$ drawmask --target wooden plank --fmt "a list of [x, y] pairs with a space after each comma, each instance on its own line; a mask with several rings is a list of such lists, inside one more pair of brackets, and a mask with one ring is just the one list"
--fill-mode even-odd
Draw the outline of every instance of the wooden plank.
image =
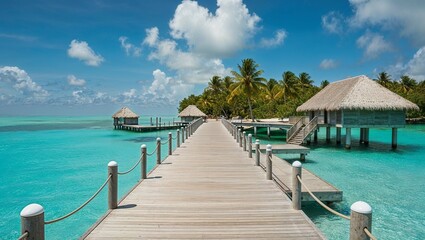
[[254, 165], [252, 160], [238, 145], [219, 122], [210, 121], [201, 126], [189, 139], [160, 165], [123, 200], [118, 208], [114, 210], [90, 232], [85, 239], [240, 239], [324, 239], [323, 235], [305, 215], [302, 211], [293, 210], [289, 199], [278, 187], [273, 181], [266, 180], [264, 171]]

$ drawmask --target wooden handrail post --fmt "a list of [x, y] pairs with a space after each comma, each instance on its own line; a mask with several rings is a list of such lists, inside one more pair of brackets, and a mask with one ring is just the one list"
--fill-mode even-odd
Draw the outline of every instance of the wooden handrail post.
[[271, 162], [272, 154], [272, 146], [269, 144], [268, 143], [266, 150], [266, 179], [268, 180], [272, 180], [272, 160]]
[[184, 138], [185, 132], [185, 128], [183, 127], [181, 127], [182, 144], [183, 143], [185, 142], [185, 136]]
[[239, 147], [242, 147], [243, 142], [242, 135], [242, 131], [240, 128], [238, 132], [239, 143]]
[[256, 166], [260, 166], [260, 140], [257, 139], [255, 143], [255, 149], [256, 155], [255, 164]]
[[157, 141], [157, 164], [161, 164], [161, 138], [158, 137], [156, 141]]
[[176, 132], [178, 133], [176, 135], [177, 147], [180, 147], [180, 131], [178, 128]]
[[300, 176], [301, 179], [302, 170], [302, 166], [301, 162], [297, 161], [294, 161], [292, 165], [292, 205], [293, 209], [298, 210], [302, 209], [301, 208], [301, 184], [297, 177], [298, 176]]
[[243, 136], [242, 134], [243, 140], [242, 138], [243, 142], [243, 151], [246, 151], [246, 146], [247, 148], [246, 144], [247, 146], [246, 139], [246, 133], [247, 132], [243, 131]]
[[238, 128], [237, 131], [237, 143], [239, 143], [240, 148], [242, 146], [240, 142], [240, 139], [241, 129]]
[[28, 232], [28, 239], [44, 240], [45, 238], [45, 234], [44, 213], [44, 209], [41, 205], [37, 204], [30, 204], [25, 207], [25, 209], [24, 207], [20, 213], [21, 219], [21, 234]]
[[252, 158], [252, 134], [248, 134], [248, 157], [251, 158]]
[[237, 130], [236, 126], [233, 126], [233, 136], [236, 141], [237, 138]]
[[185, 139], [188, 139], [189, 135], [188, 137], [189, 130], [189, 126], [188, 126], [186, 127], [185, 128], [185, 132], [186, 130], [185, 135]]
[[145, 144], [144, 144], [142, 145], [141, 146], [141, 179], [146, 179], [147, 177], [147, 148]]
[[167, 154], [172, 155], [172, 134], [170, 131], [168, 134], [168, 149], [169, 147], [168, 152], [169, 153]]
[[117, 208], [118, 200], [118, 166], [117, 162], [111, 160], [108, 164], [108, 176], [111, 175], [111, 179], [109, 180], [108, 187], [108, 208], [111, 209], [115, 209]]
[[368, 240], [369, 238], [364, 231], [365, 227], [366, 228], [371, 232], [372, 232], [372, 210], [371, 206], [367, 203], [362, 201], [358, 201], [351, 205], [350, 224], [350, 240]]

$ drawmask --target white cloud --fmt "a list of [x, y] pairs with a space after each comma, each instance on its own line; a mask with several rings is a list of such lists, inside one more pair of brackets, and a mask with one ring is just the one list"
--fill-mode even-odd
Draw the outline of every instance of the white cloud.
[[156, 27], [152, 27], [154, 28], [146, 29], [146, 35], [147, 35], [143, 42], [143, 44], [146, 44], [151, 47], [155, 46], [157, 43], [159, 33], [159, 29]]
[[[83, 89], [85, 90], [80, 90], [72, 91], [71, 96], [71, 97], [67, 99], [64, 103], [71, 105], [92, 104], [103, 104], [112, 102], [111, 97], [107, 95], [107, 94], [103, 92], [99, 92], [87, 89]], [[53, 102], [58, 102], [58, 99]]]
[[67, 80], [68, 80], [68, 84], [74, 86], [84, 86], [86, 83], [87, 82], [83, 79], [77, 79], [77, 77], [73, 75], [68, 75]]
[[322, 26], [325, 30], [329, 32], [329, 33], [340, 34], [343, 32], [343, 16], [338, 12], [332, 11], [327, 14], [323, 16], [322, 17]]
[[425, 5], [423, 0], [411, 0], [407, 1], [399, 0], [350, 0], [350, 4], [353, 6], [355, 15], [350, 20], [351, 25], [357, 27], [361, 27], [369, 24], [370, 25], [381, 27], [384, 29], [389, 30], [396, 31], [402, 35], [410, 38], [414, 42], [420, 45], [425, 45], [425, 29], [423, 25], [425, 21]]
[[177, 8], [173, 18], [169, 23], [172, 37], [176, 39], [185, 39], [190, 49], [197, 53], [205, 55], [209, 57], [220, 57], [230, 55], [246, 47], [247, 43], [255, 33], [257, 29], [257, 24], [261, 19], [255, 14], [250, 14], [248, 9], [242, 0], [217, 0], [217, 9], [215, 13], [211, 13], [207, 8], [201, 6], [195, 1], [183, 1]]
[[136, 47], [136, 46], [132, 44], [127, 42], [128, 38], [124, 36], [122, 36], [119, 38], [120, 44], [121, 42], [121, 46], [125, 51], [127, 56], [132, 56], [137, 57], [141, 56], [141, 51], [143, 50], [139, 47]]
[[388, 71], [393, 77], [397, 78], [403, 75], [407, 75], [419, 81], [425, 80], [425, 46], [422, 46], [407, 63], [398, 63], [395, 65], [389, 67]]
[[263, 47], [274, 47], [282, 44], [287, 36], [286, 30], [280, 29], [278, 30], [277, 30], [274, 37], [270, 39], [264, 39], [266, 38], [261, 39], [260, 45]]
[[37, 102], [41, 102], [45, 100], [49, 95], [49, 93], [39, 85], [33, 81], [27, 73], [23, 70], [17, 67], [11, 66], [0, 67], [0, 94], [2, 95], [2, 99], [14, 99], [14, 101], [27, 103], [32, 101]]
[[94, 66], [99, 66], [104, 60], [102, 56], [95, 53], [90, 47], [87, 42], [83, 41], [79, 42], [80, 41], [73, 39], [75, 40], [72, 40], [69, 46], [68, 52], [68, 56], [72, 58], [75, 58], [85, 62], [87, 64], [85, 65]]
[[365, 57], [370, 59], [378, 57], [381, 54], [392, 50], [392, 45], [388, 42], [385, 40], [383, 36], [375, 33], [367, 32], [365, 33], [365, 34], [358, 38], [356, 42], [358, 47], [364, 49], [364, 55]]
[[327, 70], [327, 69], [331, 69], [337, 67], [337, 62], [335, 60], [331, 59], [323, 59], [320, 64], [320, 68]]

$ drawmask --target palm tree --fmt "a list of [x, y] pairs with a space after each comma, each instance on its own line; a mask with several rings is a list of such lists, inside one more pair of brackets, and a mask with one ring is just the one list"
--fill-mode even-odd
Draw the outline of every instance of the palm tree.
[[329, 81], [327, 80], [323, 80], [321, 83], [320, 88], [322, 89], [326, 87], [328, 84], [329, 86]]
[[225, 91], [229, 91], [228, 92], [230, 91], [230, 86], [234, 83], [232, 78], [229, 76], [225, 76], [223, 80], [223, 83]]
[[409, 77], [410, 76], [404, 75], [402, 75], [400, 81], [400, 87], [402, 92], [406, 94], [407, 93], [411, 91], [417, 84], [416, 80]]
[[378, 83], [387, 88], [390, 87], [391, 83], [392, 83], [391, 78], [391, 77], [388, 73], [384, 72], [380, 72], [377, 79], [375, 79]]
[[213, 76], [209, 83], [208, 82], [208, 87], [207, 89], [211, 91], [213, 94], [217, 95], [222, 92], [222, 81], [220, 77], [218, 76]]
[[299, 74], [298, 79], [298, 83], [301, 88], [301, 89], [308, 88], [312, 87], [313, 82], [314, 82], [311, 78], [309, 74], [305, 72], [303, 72]]
[[261, 88], [265, 87], [265, 78], [260, 77], [264, 70], [256, 70], [260, 66], [252, 59], [248, 58], [242, 60], [242, 66], [238, 64], [239, 73], [235, 71], [231, 72], [234, 77], [235, 81], [230, 87], [231, 91], [229, 96], [228, 101], [231, 101], [236, 95], [245, 94], [247, 97], [251, 120], [254, 121], [254, 117], [252, 111], [252, 105], [251, 103], [253, 95], [258, 93]]
[[267, 82], [265, 90], [264, 97], [271, 102], [275, 101], [277, 97], [278, 93], [278, 89], [275, 87], [279, 84], [278, 83], [275, 79], [271, 79]]
[[287, 98], [295, 95], [296, 93], [296, 87], [298, 79], [296, 75], [293, 72], [289, 71], [285, 71], [282, 75], [282, 80], [280, 80], [279, 85], [275, 86], [279, 89], [278, 92], [277, 97], [283, 97], [284, 101], [285, 104], [287, 99]]

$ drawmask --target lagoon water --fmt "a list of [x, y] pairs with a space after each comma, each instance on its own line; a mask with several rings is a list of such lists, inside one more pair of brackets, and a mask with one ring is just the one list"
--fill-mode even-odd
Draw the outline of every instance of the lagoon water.
[[[154, 149], [157, 136], [166, 139], [168, 131], [137, 133], [113, 130], [111, 117], [76, 117], [68, 118], [34, 117], [20, 118], [0, 118], [0, 182], [0, 233], [1, 239], [16, 239], [20, 234], [20, 219], [19, 214], [22, 208], [31, 203], [38, 203], [44, 206], [46, 221], [59, 217], [73, 210], [91, 196], [106, 179], [108, 161], [113, 160], [118, 162], [120, 170], [128, 170], [140, 157], [140, 144], [147, 144], [149, 153]], [[309, 146], [313, 149], [303, 165], [345, 192], [343, 202], [331, 205], [339, 211], [349, 215], [349, 206], [357, 200], [367, 201], [373, 207], [373, 232], [379, 239], [424, 239], [425, 232], [425, 125], [415, 125], [399, 130], [399, 148], [395, 151], [390, 150], [391, 130], [371, 129], [370, 134], [371, 144], [367, 147], [356, 145], [357, 134], [353, 131], [354, 143], [352, 150], [346, 150], [333, 144], [326, 144], [323, 140], [325, 131], [320, 131], [319, 144]], [[104, 189], [95, 200], [78, 213], [63, 221], [46, 226], [46, 239], [78, 239], [107, 209], [106, 191]], [[303, 209], [329, 239], [348, 239], [349, 221], [333, 216], [314, 203], [305, 205]], [[119, 178], [119, 198], [129, 191], [139, 179], [139, 170]], [[258, 137], [264, 142], [282, 143], [282, 132], [274, 131], [275, 137], [269, 139], [260, 133]], [[281, 155], [290, 162], [299, 156], [293, 155]], [[154, 157], [148, 159], [148, 165], [151, 169], [155, 163]], [[149, 118], [141, 118], [142, 124], [149, 124]], [[162, 121], [171, 121], [171, 116]], [[163, 148], [163, 157], [168, 149]]]

